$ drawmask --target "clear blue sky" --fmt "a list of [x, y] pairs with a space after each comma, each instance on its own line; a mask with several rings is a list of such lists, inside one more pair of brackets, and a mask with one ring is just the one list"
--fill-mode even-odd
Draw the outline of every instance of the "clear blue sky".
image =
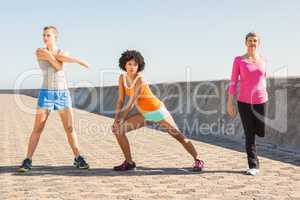
[[[299, 25], [300, 15], [300, 1], [294, 0], [281, 1], [277, 0], [254, 0], [250, 1], [220, 0], [184, 0], [149, 0], [71, 1], [21, 1], [12, 0], [1, 2], [0, 13], [1, 61], [0, 88], [12, 88], [22, 72], [38, 68], [34, 54], [35, 49], [42, 46], [42, 28], [46, 25], [56, 25], [60, 32], [58, 44], [61, 49], [68, 50], [71, 54], [86, 59], [92, 66], [91, 70], [86, 70], [76, 65], [66, 65], [66, 71], [70, 86], [77, 86], [84, 85], [88, 82], [94, 85], [113, 85], [117, 83], [117, 72], [107, 73], [101, 79], [101, 72], [109, 70], [117, 70], [118, 59], [122, 51], [126, 49], [136, 49], [141, 51], [146, 59], [147, 65], [144, 73], [150, 83], [181, 81], [186, 81], [186, 68], [189, 67], [191, 80], [211, 80], [229, 78], [231, 71], [231, 66], [234, 56], [244, 53], [244, 35], [248, 32], [253, 30], [261, 34], [262, 44], [260, 52], [268, 58], [268, 71], [270, 75], [280, 67], [288, 67], [288, 76], [300, 76], [299, 60], [300, 46], [300, 29]], [[22, 88], [39, 88], [41, 81], [41, 77], [36, 75], [25, 79]]]

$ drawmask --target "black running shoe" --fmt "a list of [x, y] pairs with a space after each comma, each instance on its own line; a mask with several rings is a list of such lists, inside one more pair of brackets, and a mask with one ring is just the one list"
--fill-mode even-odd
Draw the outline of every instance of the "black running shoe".
[[85, 161], [84, 157], [80, 156], [78, 156], [78, 157], [74, 159], [74, 163], [73, 164], [76, 168], [83, 169], [89, 169], [89, 164]]
[[32, 167], [32, 160], [28, 158], [24, 159], [26, 160], [23, 160], [22, 165], [19, 167], [18, 171], [21, 172], [25, 172], [29, 171]]
[[136, 166], [135, 162], [130, 163], [125, 160], [121, 165], [117, 166], [116, 165], [113, 169], [116, 171], [125, 171], [132, 170], [136, 168]]

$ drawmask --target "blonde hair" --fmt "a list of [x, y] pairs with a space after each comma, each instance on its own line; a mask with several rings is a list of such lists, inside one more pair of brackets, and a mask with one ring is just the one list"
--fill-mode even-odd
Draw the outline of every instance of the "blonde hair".
[[255, 32], [250, 32], [246, 34], [245, 41], [247, 41], [249, 37], [255, 37], [259, 38], [258, 34]]
[[56, 27], [54, 26], [50, 26], [52, 25], [48, 26], [45, 26], [43, 29], [43, 31], [49, 30], [49, 29], [53, 30], [53, 31], [55, 35], [56, 40], [58, 37], [58, 31]]

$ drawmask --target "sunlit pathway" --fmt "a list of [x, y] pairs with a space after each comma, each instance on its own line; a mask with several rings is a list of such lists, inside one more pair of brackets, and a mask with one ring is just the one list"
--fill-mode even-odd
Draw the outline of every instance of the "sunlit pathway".
[[[112, 166], [119, 164], [123, 159], [114, 137], [109, 130], [113, 119], [75, 109], [74, 113], [75, 121], [75, 128], [78, 134], [82, 153], [87, 159], [92, 167], [89, 171], [78, 170], [72, 167], [73, 158], [64, 133], [58, 114], [54, 111], [49, 118], [33, 161], [34, 167], [32, 171], [26, 174], [20, 174], [16, 173], [17, 166], [21, 163], [26, 151], [28, 139], [33, 125], [34, 115], [24, 111], [17, 105], [14, 96], [2, 94], [0, 98], [0, 153], [0, 199], [105, 199], [159, 199], [163, 200], [172, 199], [200, 200], [205, 199], [259, 199], [263, 200], [276, 199], [300, 199], [300, 166], [294, 165], [261, 157], [261, 174], [255, 178], [242, 174], [246, 168], [246, 158], [244, 153], [197, 141], [193, 141], [206, 164], [206, 169], [201, 173], [191, 172], [192, 160], [180, 145], [169, 136], [158, 131], [146, 128], [135, 131], [129, 134], [135, 161], [138, 166], [137, 170], [124, 173], [117, 173], [111, 170]], [[27, 106], [34, 108], [37, 100], [26, 96], [20, 96]]]

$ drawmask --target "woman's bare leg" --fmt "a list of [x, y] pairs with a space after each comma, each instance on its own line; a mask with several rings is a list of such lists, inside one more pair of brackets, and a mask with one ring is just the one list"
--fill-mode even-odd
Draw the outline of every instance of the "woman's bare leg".
[[71, 147], [72, 150], [75, 157], [77, 157], [79, 154], [79, 148], [77, 136], [75, 130], [74, 132], [73, 123], [73, 117], [72, 108], [67, 108], [59, 111], [59, 113], [61, 120], [63, 124], [64, 129], [66, 133], [68, 142]]
[[50, 113], [50, 111], [49, 110], [41, 109], [37, 108], [36, 112], [34, 125], [33, 130], [30, 137], [27, 152], [27, 158], [32, 159], [32, 157], [35, 151], [39, 141], [40, 137], [41, 134], [43, 130], [47, 120]]
[[132, 159], [130, 147], [126, 133], [130, 131], [135, 130], [144, 126], [145, 126], [146, 123], [142, 114], [138, 113], [136, 114], [135, 114], [129, 118], [122, 124], [120, 126], [118, 130], [115, 134], [115, 135], [123, 153], [126, 161], [130, 163], [134, 162], [132, 160]]
[[183, 146], [186, 150], [195, 160], [198, 159], [198, 154], [194, 146], [191, 141], [182, 134], [178, 128], [172, 116], [170, 115], [165, 119], [159, 122], [159, 124], [163, 130], [170, 134], [170, 135], [183, 145]]

